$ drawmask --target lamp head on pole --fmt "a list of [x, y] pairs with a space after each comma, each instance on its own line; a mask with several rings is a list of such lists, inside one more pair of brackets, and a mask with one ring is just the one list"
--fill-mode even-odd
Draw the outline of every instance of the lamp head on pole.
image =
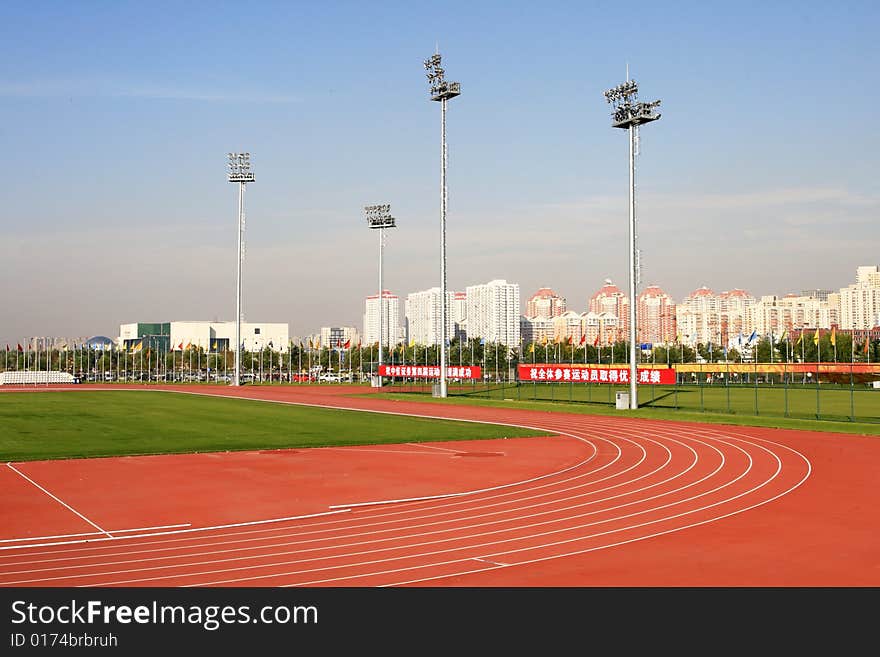
[[396, 227], [396, 219], [391, 215], [390, 204], [366, 205], [364, 210], [369, 229], [390, 228]]
[[251, 171], [250, 152], [244, 152], [242, 153], [227, 153], [228, 163], [227, 161], [228, 178], [228, 182], [237, 183], [251, 183], [255, 181], [254, 175]]
[[429, 85], [430, 100], [435, 101], [448, 100], [461, 94], [460, 83], [456, 82], [447, 82], [445, 79], [445, 71], [441, 65], [441, 54], [435, 53], [428, 59], [424, 61], [424, 66], [427, 72], [426, 75]]

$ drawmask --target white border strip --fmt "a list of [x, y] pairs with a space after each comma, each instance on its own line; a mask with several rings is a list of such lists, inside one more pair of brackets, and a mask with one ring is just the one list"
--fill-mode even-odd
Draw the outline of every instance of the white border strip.
[[[68, 538], [84, 536], [95, 536], [100, 535], [100, 532], [88, 532], [86, 533], [79, 533], [60, 535], [40, 536], [5, 539], [0, 539], [0, 543], [18, 542], [43, 540], [61, 538]], [[110, 530], [110, 534], [117, 533], [121, 533], [152, 530], [155, 529], [169, 529], [186, 527], [190, 527], [191, 523], [158, 526], [144, 527], [128, 529]]]
[[28, 548], [112, 541], [187, 533], [246, 526], [283, 522], [346, 513], [348, 509], [335, 511], [321, 512], [310, 514], [263, 520], [252, 521], [220, 525], [190, 528], [167, 531], [151, 532], [126, 536], [113, 536], [108, 533], [108, 538], [98, 538], [51, 542], [47, 543], [6, 546], [0, 546], [0, 551], [16, 549], [23, 549]]

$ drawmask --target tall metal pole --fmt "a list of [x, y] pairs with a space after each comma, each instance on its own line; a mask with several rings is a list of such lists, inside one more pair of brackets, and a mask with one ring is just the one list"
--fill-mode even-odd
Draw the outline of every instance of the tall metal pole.
[[379, 282], [378, 298], [379, 316], [379, 336], [378, 359], [378, 367], [380, 372], [383, 362], [383, 326], [384, 320], [383, 297], [383, 262], [384, 240], [384, 228], [379, 228]]
[[460, 83], [445, 81], [445, 72], [441, 65], [441, 55], [436, 51], [424, 64], [430, 89], [430, 100], [440, 102], [441, 106], [441, 240], [441, 326], [439, 398], [447, 397], [447, 312], [446, 233], [446, 217], [448, 192], [446, 175], [447, 167], [446, 123], [447, 101], [461, 94]]
[[232, 382], [232, 386], [240, 386], [241, 346], [242, 289], [241, 282], [242, 269], [244, 217], [244, 197], [246, 184], [255, 180], [254, 174], [250, 170], [250, 153], [228, 153], [228, 182], [239, 184], [238, 210], [236, 298], [235, 335], [236, 342], [235, 349], [235, 369]]
[[382, 381], [381, 367], [383, 363], [384, 353], [384, 343], [386, 339], [384, 328], [385, 317], [384, 306], [383, 258], [384, 252], [384, 229], [396, 227], [396, 220], [391, 214], [389, 203], [376, 205], [365, 206], [364, 210], [369, 229], [377, 229], [379, 233], [379, 271], [378, 276], [379, 287], [377, 300], [379, 305], [379, 337], [377, 377], [373, 381], [372, 385], [377, 387], [381, 385]]
[[629, 135], [629, 294], [630, 302], [629, 306], [630, 374], [630, 409], [638, 409], [637, 387], [636, 340], [636, 280], [637, 276], [636, 249], [635, 204], [635, 125], [630, 125], [628, 129]]
[[441, 314], [440, 377], [440, 388], [439, 395], [442, 399], [447, 397], [447, 288], [446, 255], [446, 222], [447, 200], [447, 183], [446, 179], [447, 163], [446, 132], [446, 120], [447, 100], [445, 96], [441, 101], [441, 229]]
[[635, 215], [635, 166], [636, 144], [638, 125], [658, 120], [661, 115], [653, 110], [660, 105], [660, 101], [642, 102], [637, 101], [638, 85], [634, 80], [630, 80], [627, 69], [627, 81], [604, 93], [607, 102], [613, 105], [612, 127], [628, 130], [629, 144], [629, 259], [630, 281], [629, 289], [630, 301], [629, 321], [630, 355], [630, 390], [629, 409], [638, 409], [637, 389], [636, 338], [636, 308], [637, 302], [636, 293], [639, 271], [638, 252], [636, 248]]
[[241, 344], [241, 303], [242, 285], [241, 281], [242, 273], [242, 251], [243, 215], [245, 183], [239, 181], [238, 210], [237, 247], [236, 309], [235, 316], [235, 358], [233, 382], [233, 386], [240, 386]]

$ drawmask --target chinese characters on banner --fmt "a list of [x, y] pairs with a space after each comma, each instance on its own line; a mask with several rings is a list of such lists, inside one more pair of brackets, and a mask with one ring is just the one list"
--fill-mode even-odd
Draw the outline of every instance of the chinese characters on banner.
[[[628, 367], [594, 367], [563, 364], [538, 364], [524, 365], [518, 365], [519, 380], [524, 381], [549, 382], [570, 382], [591, 383], [630, 384], [630, 371]], [[638, 384], [674, 384], [676, 380], [675, 370], [670, 368], [659, 369], [639, 368], [638, 373]]]
[[[379, 369], [380, 376], [419, 378], [440, 378], [440, 366], [414, 365], [382, 365]], [[447, 366], [447, 378], [452, 379], [480, 379], [482, 375], [481, 366]]]

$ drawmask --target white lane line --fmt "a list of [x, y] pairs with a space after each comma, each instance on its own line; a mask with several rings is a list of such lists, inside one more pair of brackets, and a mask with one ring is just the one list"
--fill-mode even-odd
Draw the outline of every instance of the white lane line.
[[323, 449], [341, 451], [354, 451], [362, 454], [367, 453], [391, 453], [412, 455], [421, 456], [447, 456], [449, 455], [411, 450], [398, 450], [376, 449], [366, 449], [363, 447], [320, 447], [315, 449]]
[[[45, 540], [61, 538], [70, 538], [86, 536], [98, 536], [101, 532], [88, 532], [84, 533], [79, 533], [59, 535], [37, 536], [6, 539], [0, 539], [0, 543], [32, 541]], [[181, 524], [144, 527], [128, 529], [109, 530], [111, 534], [118, 533], [122, 533], [160, 529], [170, 529], [175, 528], [190, 527], [192, 523], [185, 523]]]
[[426, 444], [412, 443], [406, 443], [407, 445], [446, 452], [455, 454], [460, 452], [460, 450], [456, 450], [438, 447]]
[[490, 564], [494, 566], [503, 567], [509, 566], [511, 564], [507, 564], [499, 562], [493, 561], [479, 557], [473, 557], [473, 560], [481, 562]]
[[112, 535], [82, 514], [63, 501], [14, 467], [10, 461], [5, 464], [13, 471], [50, 497], [92, 526], [99, 530], [99, 532], [111, 538], [112, 538]]
[[275, 523], [319, 517], [347, 512], [347, 509], [264, 520], [252, 521], [220, 525], [154, 532], [124, 536], [113, 536], [108, 534], [109, 538], [99, 538], [52, 542], [47, 543], [6, 546], [0, 546], [0, 551], [7, 550], [75, 544], [91, 543], [129, 539], [171, 535], [247, 526]]

